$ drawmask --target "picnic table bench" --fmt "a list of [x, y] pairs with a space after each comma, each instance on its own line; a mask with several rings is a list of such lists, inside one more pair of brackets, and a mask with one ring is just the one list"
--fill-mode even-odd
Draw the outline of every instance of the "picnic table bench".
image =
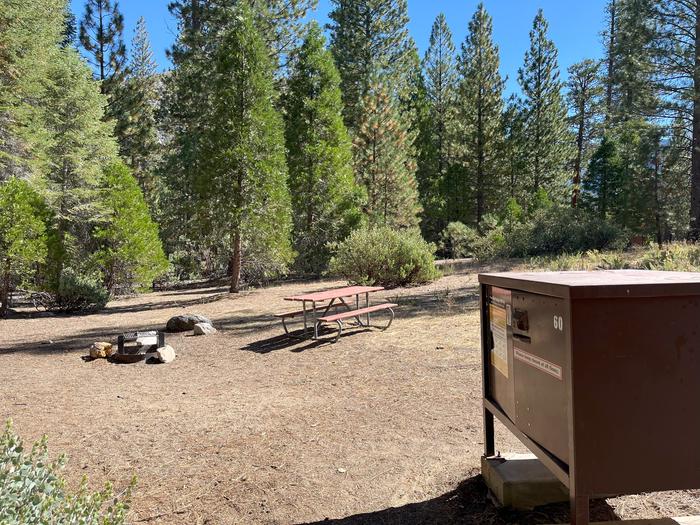
[[[309, 317], [311, 317], [312, 339], [319, 339], [319, 328], [326, 323], [336, 323], [338, 327], [338, 333], [333, 342], [338, 341], [343, 331], [343, 320], [354, 318], [358, 326], [369, 327], [371, 323], [370, 313], [386, 310], [390, 313], [390, 318], [387, 324], [380, 328], [384, 330], [390, 326], [394, 318], [393, 308], [399, 305], [392, 303], [385, 303], [369, 306], [369, 294], [383, 290], [383, 287], [373, 286], [351, 286], [288, 297], [283, 299], [302, 303], [302, 309], [275, 315], [281, 319], [286, 334], [291, 335], [288, 329], [287, 320], [303, 316], [304, 327], [303, 336], [308, 337], [309, 331]], [[364, 294], [364, 307], [360, 307], [360, 298]], [[334, 314], [329, 314], [331, 307], [335, 310]], [[354, 296], [354, 309], [351, 303]]]

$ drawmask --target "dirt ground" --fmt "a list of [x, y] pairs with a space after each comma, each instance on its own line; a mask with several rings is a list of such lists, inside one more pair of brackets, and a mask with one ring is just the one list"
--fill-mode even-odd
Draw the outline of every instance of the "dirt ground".
[[[122, 490], [134, 473], [139, 477], [129, 523], [208, 524], [293, 524], [309, 523], [364, 524], [463, 523], [494, 524], [567, 523], [567, 505], [552, 505], [527, 514], [494, 508], [478, 473], [482, 447], [478, 299], [475, 271], [444, 277], [432, 285], [384, 292], [375, 297], [398, 302], [397, 319], [387, 332], [354, 330], [336, 344], [289, 341], [273, 313], [295, 308], [282, 297], [344, 284], [330, 281], [282, 284], [230, 296], [223, 288], [195, 288], [154, 293], [115, 301], [99, 314], [72, 317], [22, 312], [0, 323], [0, 419], [12, 418], [19, 433], [28, 441], [48, 433], [51, 452], [68, 452], [67, 477], [74, 482], [87, 473], [94, 488], [109, 478]], [[91, 342], [112, 339], [125, 330], [162, 328], [170, 316], [185, 312], [208, 315], [220, 332], [206, 337], [172, 334], [167, 339], [179, 355], [170, 365], [113, 364], [103, 360], [83, 361]], [[593, 515], [600, 519], [638, 518], [700, 514], [700, 491], [629, 496], [593, 503]], [[508, 432], [498, 427], [497, 446], [502, 451], [525, 451]]]

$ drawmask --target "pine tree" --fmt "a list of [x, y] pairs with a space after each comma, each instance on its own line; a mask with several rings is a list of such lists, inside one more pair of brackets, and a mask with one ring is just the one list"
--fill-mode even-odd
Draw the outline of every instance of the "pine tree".
[[492, 38], [492, 19], [480, 3], [470, 22], [467, 36], [458, 59], [459, 81], [456, 109], [456, 132], [455, 145], [459, 166], [452, 172], [451, 185], [455, 193], [450, 208], [450, 218], [465, 223], [473, 222], [479, 229], [484, 215], [496, 205], [502, 187], [500, 157], [503, 139], [500, 120], [503, 109], [502, 95], [504, 83], [499, 72], [499, 51]]
[[74, 48], [65, 48], [59, 52], [48, 73], [49, 87], [43, 97], [41, 118], [43, 129], [52, 130], [52, 135], [43, 155], [46, 160], [43, 176], [47, 200], [53, 215], [51, 251], [49, 255], [51, 263], [51, 282], [58, 282], [65, 266], [71, 265], [79, 269], [91, 250], [92, 227], [103, 218], [104, 213], [100, 205], [99, 192], [102, 167], [114, 161], [117, 154], [117, 146], [111, 134], [111, 126], [102, 120], [106, 101], [88, 67]]
[[[683, 163], [683, 159], [689, 160], [690, 184], [690, 197], [675, 201], [689, 200], [689, 238], [694, 241], [700, 240], [700, 66], [700, 33], [697, 29], [700, 18], [700, 10], [697, 1], [668, 0], [656, 3], [655, 18], [659, 32], [654, 57], [657, 68], [657, 82], [661, 89], [662, 99], [665, 111], [663, 116], [675, 121], [672, 127], [673, 147], [670, 157], [674, 166], [674, 174]], [[685, 148], [685, 152], [680, 152], [677, 148]], [[687, 187], [682, 183], [681, 188]]]
[[[211, 101], [208, 95], [212, 81], [212, 57], [218, 43], [213, 35], [217, 33], [206, 28], [209, 24], [206, 7], [208, 2], [201, 0], [184, 0], [170, 3], [168, 8], [178, 21], [178, 37], [169, 54], [174, 66], [163, 78], [164, 88], [158, 119], [158, 126], [163, 138], [161, 146], [162, 160], [158, 165], [156, 181], [158, 189], [158, 200], [168, 204], [164, 207], [155, 206], [167, 253], [187, 252], [197, 262], [202, 259], [204, 251], [215, 248], [227, 253], [229, 246], [224, 246], [225, 240], [209, 231], [198, 213], [195, 180], [203, 168], [203, 152], [204, 137]], [[205, 31], [210, 36], [205, 38]]]
[[101, 90], [103, 94], [108, 95], [110, 107], [116, 103], [119, 97], [119, 92], [127, 71], [127, 62], [126, 49], [123, 39], [124, 19], [119, 9], [117, 1], [107, 0], [87, 0], [83, 17], [80, 23], [79, 38], [81, 44], [89, 56], [89, 62], [95, 69], [96, 78], [101, 82]]
[[659, 103], [653, 78], [654, 74], [654, 48], [656, 47], [657, 35], [654, 13], [658, 2], [654, 0], [616, 0], [615, 9], [615, 27], [612, 51], [612, 76], [610, 80], [612, 93], [612, 122], [616, 123], [635, 118], [647, 119], [656, 116]]
[[548, 23], [540, 9], [533, 22], [533, 28], [530, 33], [530, 47], [525, 56], [524, 66], [518, 71], [518, 80], [524, 95], [523, 103], [525, 114], [525, 152], [527, 156], [526, 174], [528, 178], [526, 186], [530, 195], [535, 195], [542, 189], [552, 197], [563, 200], [566, 186], [566, 164], [570, 156], [570, 137], [567, 129], [565, 104], [562, 99], [557, 60], [557, 51], [553, 42], [547, 37]]
[[282, 118], [275, 107], [274, 68], [267, 49], [255, 26], [249, 8], [241, 6], [232, 10], [226, 18], [231, 21], [221, 34], [218, 47], [213, 55], [211, 84], [208, 89], [211, 100], [211, 110], [206, 116], [210, 124], [203, 132], [202, 171], [195, 180], [201, 203], [208, 215], [210, 229], [230, 239], [231, 292], [239, 292], [241, 273], [256, 264], [271, 265], [281, 269], [289, 263], [292, 255], [290, 240], [291, 225], [290, 198], [286, 183], [287, 176]]
[[319, 274], [325, 269], [330, 258], [329, 243], [341, 241], [361, 220], [361, 191], [355, 182], [352, 167], [352, 145], [342, 118], [342, 101], [340, 89], [340, 78], [319, 26], [313, 21], [295, 59], [288, 83], [288, 93], [285, 99], [286, 117], [286, 142], [288, 153], [289, 182], [294, 220], [293, 240], [295, 249], [298, 254], [296, 266], [301, 273]]
[[0, 3], [0, 183], [11, 176], [26, 177], [36, 171], [42, 156], [34, 154], [44, 149], [49, 136], [40, 123], [41, 97], [45, 90], [48, 70], [56, 59], [57, 45], [62, 39], [63, 23], [66, 5], [64, 0], [5, 0]]
[[369, 92], [372, 81], [376, 79], [391, 88], [392, 95], [401, 94], [406, 87], [406, 79], [410, 69], [410, 45], [407, 27], [408, 19], [406, 0], [332, 0], [333, 8], [330, 14], [331, 47], [341, 78], [341, 87], [345, 109], [344, 115], [347, 127], [352, 131], [356, 130], [362, 117], [361, 103], [365, 95]]
[[155, 199], [155, 183], [153, 173], [158, 143], [155, 113], [158, 103], [157, 82], [157, 66], [154, 60], [144, 19], [142, 16], [138, 21], [131, 47], [131, 54], [129, 68], [130, 72], [126, 85], [127, 106], [129, 113], [126, 118], [127, 124], [123, 131], [120, 152], [128, 164], [151, 205]]
[[600, 144], [592, 154], [587, 171], [583, 179], [582, 190], [583, 205], [591, 209], [603, 219], [607, 219], [610, 213], [621, 207], [621, 202], [624, 197], [622, 193], [623, 169], [616, 141], [605, 135]]
[[504, 166], [503, 167], [505, 194], [510, 200], [517, 202], [526, 202], [526, 193], [523, 179], [526, 163], [525, 146], [525, 115], [522, 107], [522, 103], [514, 93], [508, 99], [501, 119], [502, 133], [504, 140], [502, 145]]
[[412, 148], [413, 138], [403, 123], [396, 102], [384, 86], [376, 81], [362, 101], [362, 117], [354, 141], [354, 161], [356, 175], [367, 188], [368, 201], [366, 211], [371, 224], [380, 224], [398, 228], [418, 226], [418, 214], [421, 210], [418, 200], [417, 184], [415, 178], [415, 162], [412, 157]]
[[593, 141], [602, 111], [603, 86], [600, 82], [599, 71], [600, 63], [587, 59], [569, 67], [568, 91], [567, 95], [570, 111], [570, 120], [573, 131], [576, 137], [576, 152], [574, 160], [572, 184], [572, 195], [571, 199], [572, 207], [576, 207], [578, 202], [583, 167], [587, 164], [593, 145]]
[[119, 162], [106, 167], [101, 182], [101, 204], [106, 218], [97, 226], [94, 236], [97, 243], [97, 248], [90, 261], [98, 267], [103, 275], [105, 287], [110, 291], [128, 292], [149, 288], [155, 279], [166, 272], [168, 268], [168, 262], [163, 252], [162, 245], [158, 235], [158, 228], [151, 218], [145, 200], [137, 182], [123, 163]]
[[435, 239], [446, 225], [445, 219], [444, 200], [442, 192], [452, 157], [450, 134], [453, 129], [453, 123], [456, 83], [455, 49], [445, 16], [441, 13], [436, 18], [433, 24], [428, 49], [425, 54], [422, 65], [425, 81], [425, 88], [428, 110], [419, 134], [419, 150], [417, 177], [423, 213], [422, 229], [426, 238]]
[[610, 123], [613, 112], [613, 101], [614, 79], [616, 75], [615, 67], [616, 63], [615, 51], [616, 47], [616, 34], [618, 29], [617, 10], [617, 0], [609, 0], [605, 7], [606, 27], [602, 32], [602, 36], [605, 49], [605, 74], [604, 78], [605, 90], [605, 122], [606, 126]]
[[13, 285], [27, 280], [32, 276], [37, 264], [43, 263], [46, 256], [46, 233], [44, 204], [40, 196], [27, 181], [11, 177], [8, 181], [0, 184], [0, 318], [5, 317], [9, 304], [9, 294]]

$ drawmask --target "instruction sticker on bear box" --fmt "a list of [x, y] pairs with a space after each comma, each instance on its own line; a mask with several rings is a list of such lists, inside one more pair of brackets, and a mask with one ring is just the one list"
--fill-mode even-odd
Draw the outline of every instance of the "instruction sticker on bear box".
[[514, 358], [559, 380], [562, 381], [563, 377], [562, 367], [538, 356], [525, 351], [515, 346], [513, 350]]
[[507, 332], [507, 317], [505, 305], [490, 303], [489, 308], [490, 328], [492, 333], [493, 341], [493, 347], [491, 350], [491, 364], [507, 378], [509, 376], [508, 369]]

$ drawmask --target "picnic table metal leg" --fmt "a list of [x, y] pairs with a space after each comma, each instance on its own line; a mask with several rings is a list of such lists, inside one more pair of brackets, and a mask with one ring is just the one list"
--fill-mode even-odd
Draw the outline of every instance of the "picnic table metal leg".
[[317, 339], [318, 337], [318, 325], [316, 311], [316, 301], [312, 301], [312, 305], [314, 322], [314, 330], [313, 339]]
[[307, 317], [306, 304], [306, 300], [302, 301], [303, 306], [302, 307], [303, 311], [304, 323], [304, 335], [306, 335], [307, 331]]
[[[365, 301], [366, 307], [369, 307], [369, 293], [365, 293]], [[369, 328], [370, 324], [370, 314], [368, 311], [367, 316], [367, 325]]]

